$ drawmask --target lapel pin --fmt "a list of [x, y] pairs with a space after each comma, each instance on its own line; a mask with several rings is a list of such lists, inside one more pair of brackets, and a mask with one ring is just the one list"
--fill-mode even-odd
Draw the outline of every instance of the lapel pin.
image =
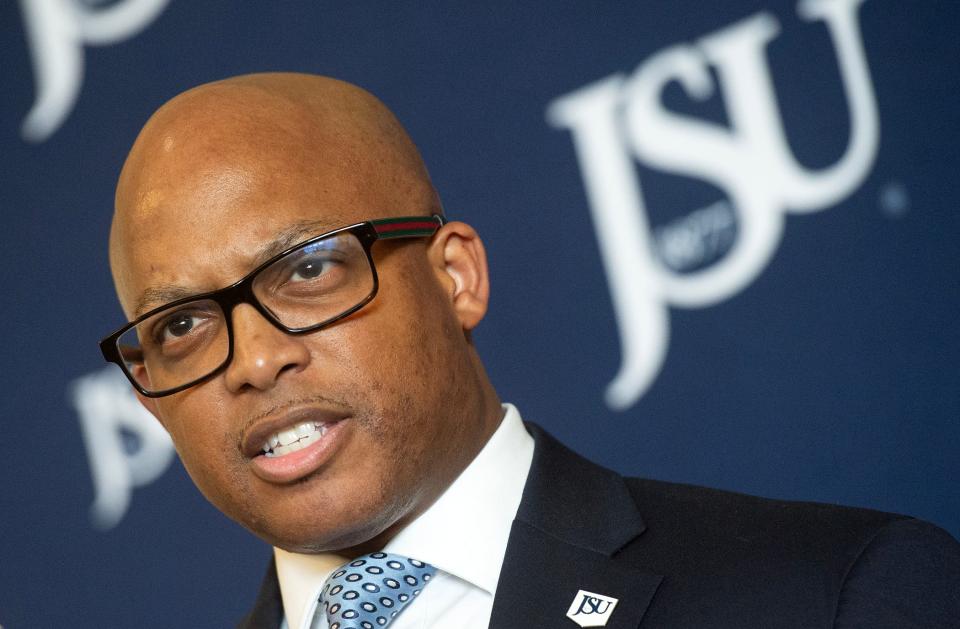
[[567, 617], [581, 627], [601, 627], [606, 625], [619, 599], [579, 589], [567, 613]]

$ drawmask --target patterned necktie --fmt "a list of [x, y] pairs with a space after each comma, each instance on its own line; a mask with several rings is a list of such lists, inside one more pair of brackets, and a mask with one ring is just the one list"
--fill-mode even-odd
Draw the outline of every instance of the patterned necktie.
[[325, 584], [319, 598], [320, 605], [326, 613], [329, 629], [378, 629], [387, 626], [419, 593], [436, 572], [436, 568], [423, 562], [398, 555], [379, 552], [359, 557], [334, 571]]

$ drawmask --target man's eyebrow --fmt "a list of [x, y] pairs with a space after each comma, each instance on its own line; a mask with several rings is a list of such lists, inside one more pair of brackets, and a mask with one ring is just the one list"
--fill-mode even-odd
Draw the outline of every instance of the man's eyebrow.
[[[253, 257], [250, 267], [252, 269], [298, 243], [331, 230], [343, 225], [341, 221], [325, 219], [296, 222], [278, 233], [275, 238], [258, 249]], [[161, 285], [145, 289], [136, 303], [133, 318], [139, 318], [144, 313], [158, 306], [200, 293], [185, 287], [176, 285]]]
[[196, 293], [182, 286], [170, 285], [159, 285], [161, 286], [152, 287], [145, 289], [138, 300], [135, 305], [133, 316], [134, 319], [139, 318], [144, 313], [152, 309], [157, 306], [175, 301], [175, 300], [190, 296]]
[[327, 219], [303, 221], [295, 223], [278, 233], [273, 240], [258, 249], [253, 258], [251, 268], [254, 268], [278, 254], [311, 237], [319, 235], [343, 225], [340, 221]]

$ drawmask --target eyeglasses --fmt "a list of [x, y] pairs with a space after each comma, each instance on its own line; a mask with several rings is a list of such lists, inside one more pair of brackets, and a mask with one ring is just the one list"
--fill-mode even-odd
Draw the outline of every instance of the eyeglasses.
[[233, 356], [234, 340], [231, 312], [240, 303], [250, 304], [278, 329], [290, 334], [301, 334], [322, 329], [358, 311], [375, 297], [379, 283], [371, 252], [371, 245], [378, 240], [432, 236], [446, 221], [441, 215], [370, 220], [324, 233], [292, 247], [266, 261], [236, 283], [224, 288], [176, 300], [146, 313], [102, 340], [99, 347], [105, 359], [118, 365], [136, 389], [146, 397], [159, 397], [177, 393], [211, 378], [226, 368]]

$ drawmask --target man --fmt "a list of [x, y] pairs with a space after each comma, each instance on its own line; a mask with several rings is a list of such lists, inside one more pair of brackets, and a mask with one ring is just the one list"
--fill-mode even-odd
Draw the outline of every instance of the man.
[[960, 545], [934, 526], [900, 516], [820, 505], [788, 503], [620, 476], [577, 457], [498, 399], [470, 338], [486, 312], [489, 290], [484, 248], [471, 226], [446, 220], [419, 154], [396, 119], [369, 93], [330, 78], [291, 74], [240, 76], [190, 90], [161, 107], [138, 136], [120, 175], [110, 245], [111, 266], [121, 303], [131, 323], [101, 343], [105, 355], [123, 367], [143, 402], [170, 434], [186, 469], [202, 493], [219, 509], [275, 548], [274, 558], [246, 627], [560, 627], [949, 627], [960, 620]]

